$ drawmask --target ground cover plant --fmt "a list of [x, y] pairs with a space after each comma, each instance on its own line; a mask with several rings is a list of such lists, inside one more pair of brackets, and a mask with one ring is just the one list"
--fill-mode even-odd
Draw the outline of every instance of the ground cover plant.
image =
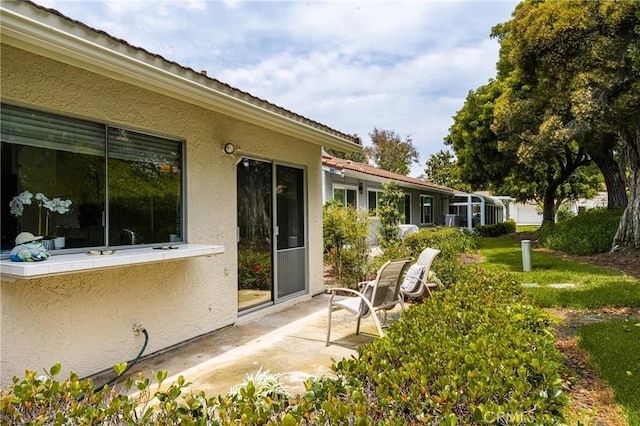
[[[156, 391], [150, 379], [140, 376], [109, 388], [94, 389], [91, 380], [81, 380], [73, 373], [63, 381], [56, 377], [62, 368], [57, 364], [44, 374], [29, 372], [22, 378], [15, 378], [13, 386], [0, 392], [0, 424], [82, 424], [129, 425], [190, 424], [199, 425], [262, 424], [286, 425], [347, 424], [370, 425], [378, 424], [401, 425], [410, 423], [454, 425], [498, 422], [552, 424], [562, 420], [561, 410], [566, 401], [559, 374], [559, 354], [554, 348], [547, 317], [542, 311], [528, 304], [520, 289], [505, 276], [474, 273], [405, 312], [398, 321], [390, 326], [386, 336], [362, 347], [357, 358], [344, 359], [334, 364], [335, 378], [323, 377], [307, 381], [305, 395], [291, 396], [281, 390], [278, 383], [263, 374], [250, 377], [228, 395], [207, 396], [203, 393], [192, 394], [183, 378]], [[160, 384], [167, 378], [167, 371], [159, 371], [154, 378]]]

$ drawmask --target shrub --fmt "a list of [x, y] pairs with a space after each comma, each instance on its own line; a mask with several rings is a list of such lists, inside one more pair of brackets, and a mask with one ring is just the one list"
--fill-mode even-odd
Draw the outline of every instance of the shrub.
[[384, 185], [384, 191], [381, 195], [378, 201], [377, 214], [380, 219], [379, 234], [379, 243], [382, 248], [395, 247], [399, 245], [401, 241], [399, 235], [399, 228], [398, 224], [402, 221], [405, 215], [399, 211], [404, 198], [404, 195], [397, 182], [391, 181]]
[[480, 236], [485, 237], [495, 237], [515, 232], [516, 230], [516, 222], [512, 219], [507, 220], [507, 221], [490, 225], [484, 225], [474, 228], [475, 232]]
[[[160, 390], [152, 394], [152, 382], [140, 374], [136, 380], [129, 378], [120, 390], [105, 388], [95, 390], [91, 380], [80, 380], [73, 372], [64, 382], [55, 379], [61, 368], [58, 363], [43, 376], [28, 371], [23, 379], [14, 378], [13, 385], [0, 393], [0, 424], [61, 424], [150, 425], [180, 424], [199, 425], [266, 424], [285, 425], [338, 424], [372, 425], [437, 424], [556, 424], [562, 421], [561, 410], [568, 400], [561, 391], [559, 355], [544, 312], [528, 304], [519, 287], [503, 276], [492, 276], [476, 273], [453, 287], [436, 293], [423, 304], [414, 306], [403, 314], [400, 320], [389, 327], [386, 336], [362, 347], [357, 358], [343, 359], [332, 366], [336, 377], [312, 379], [305, 382], [306, 394], [290, 398], [273, 375], [259, 372], [234, 389], [229, 395], [209, 398], [203, 393], [187, 392], [189, 385], [182, 377], [168, 387], [161, 386], [168, 373], [163, 370], [154, 375]], [[116, 373], [121, 374], [127, 364], [116, 366]]]
[[588, 255], [610, 251], [622, 212], [621, 210], [610, 210], [603, 208], [594, 208], [562, 222], [542, 226], [537, 234], [539, 246], [577, 255]]
[[367, 240], [371, 219], [365, 211], [343, 206], [335, 200], [330, 200], [323, 208], [323, 234], [325, 249], [325, 261], [331, 265], [333, 273], [342, 286], [354, 288], [357, 283], [367, 278], [371, 270], [371, 266], [368, 258], [370, 247]]
[[271, 256], [269, 251], [260, 250], [252, 244], [251, 246], [238, 249], [238, 281], [239, 289], [253, 289], [266, 290], [270, 288], [271, 284]]
[[477, 239], [467, 230], [454, 227], [436, 227], [434, 228], [422, 228], [416, 233], [407, 235], [404, 240], [404, 244], [409, 250], [413, 257], [417, 257], [425, 248], [430, 247], [441, 250], [441, 254], [435, 259], [457, 259], [460, 253], [467, 252], [477, 248]]
[[359, 390], [368, 401], [368, 417], [373, 424], [482, 424], [495, 422], [499, 424], [554, 424], [562, 420], [561, 408], [568, 402], [561, 390], [560, 356], [554, 345], [554, 338], [548, 330], [548, 319], [542, 310], [527, 304], [519, 288], [505, 278], [479, 275], [439, 293], [404, 313], [400, 321], [391, 325], [384, 339], [378, 339], [361, 349], [359, 358], [343, 359], [334, 366], [335, 371], [351, 388]]

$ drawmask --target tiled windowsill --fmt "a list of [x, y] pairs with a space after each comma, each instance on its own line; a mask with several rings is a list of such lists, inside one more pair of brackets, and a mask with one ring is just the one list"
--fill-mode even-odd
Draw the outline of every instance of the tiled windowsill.
[[14, 262], [8, 259], [0, 259], [0, 271], [3, 281], [14, 281], [18, 279], [38, 278], [51, 275], [64, 274], [114, 267], [121, 267], [125, 266], [182, 259], [201, 256], [209, 256], [224, 253], [224, 247], [216, 245], [180, 244], [177, 249], [163, 250], [154, 249], [150, 247], [118, 250], [110, 255], [89, 255], [85, 253], [65, 254], [56, 255], [54, 250], [48, 260], [37, 262]]

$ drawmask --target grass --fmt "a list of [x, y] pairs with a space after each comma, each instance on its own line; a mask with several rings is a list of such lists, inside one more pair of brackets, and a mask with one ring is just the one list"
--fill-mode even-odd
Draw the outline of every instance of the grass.
[[[522, 272], [522, 254], [520, 241], [506, 238], [482, 238], [478, 249], [485, 259], [476, 266], [489, 271], [509, 272], [516, 283], [537, 283], [540, 287], [528, 288], [524, 290], [535, 304], [542, 307], [566, 307], [586, 310], [605, 307], [640, 307], [640, 282], [614, 269], [606, 268], [562, 258], [543, 252], [532, 250], [531, 255], [532, 272]], [[616, 400], [621, 406], [630, 426], [640, 426], [640, 356], [637, 351], [640, 346], [640, 318], [629, 320], [612, 320], [584, 325], [578, 330], [581, 347], [589, 352], [593, 364], [601, 379], [613, 389]], [[558, 289], [547, 286], [553, 283], [572, 283], [577, 286], [573, 289]]]
[[533, 232], [537, 231], [540, 227], [540, 225], [516, 225], [516, 232]]
[[[622, 274], [616, 270], [560, 258], [550, 254], [532, 250], [531, 255], [532, 272], [522, 272], [522, 255], [520, 241], [506, 238], [482, 238], [480, 242], [480, 251], [485, 260], [476, 266], [491, 271], [510, 272], [517, 283], [537, 283], [539, 287], [524, 289], [536, 304], [542, 307], [566, 307], [582, 309], [591, 309], [605, 307], [640, 307], [640, 284], [636, 279]], [[548, 287], [548, 284], [571, 283], [577, 287], [568, 289], [557, 289]]]
[[600, 376], [610, 385], [614, 392], [616, 400], [621, 404], [629, 425], [640, 425], [640, 356], [638, 352], [640, 345], [640, 317], [633, 320], [618, 320], [589, 324], [582, 327], [579, 332], [580, 346], [587, 350], [591, 355], [591, 360]]

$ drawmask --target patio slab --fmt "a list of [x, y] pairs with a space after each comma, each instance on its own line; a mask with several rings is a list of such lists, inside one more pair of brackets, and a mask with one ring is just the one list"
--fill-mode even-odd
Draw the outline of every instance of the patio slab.
[[[227, 393], [231, 387], [243, 382], [246, 374], [252, 374], [261, 369], [281, 376], [281, 381], [294, 394], [305, 393], [304, 381], [310, 377], [331, 376], [330, 366], [332, 361], [356, 355], [359, 347], [378, 337], [373, 321], [370, 317], [362, 320], [360, 336], [355, 335], [356, 321], [351, 314], [342, 310], [333, 313], [331, 344], [325, 347], [327, 320], [327, 304], [329, 295], [322, 294], [285, 309], [242, 324], [228, 327], [205, 335], [165, 352], [156, 355], [144, 357], [128, 371], [127, 376], [135, 376], [140, 372], [150, 378], [155, 370], [166, 369], [169, 374], [166, 383], [172, 383], [181, 375], [192, 384], [190, 389], [195, 392], [203, 390], [208, 397]], [[401, 312], [399, 305], [387, 315], [389, 322], [397, 320]], [[94, 382], [100, 383], [97, 377]]]

